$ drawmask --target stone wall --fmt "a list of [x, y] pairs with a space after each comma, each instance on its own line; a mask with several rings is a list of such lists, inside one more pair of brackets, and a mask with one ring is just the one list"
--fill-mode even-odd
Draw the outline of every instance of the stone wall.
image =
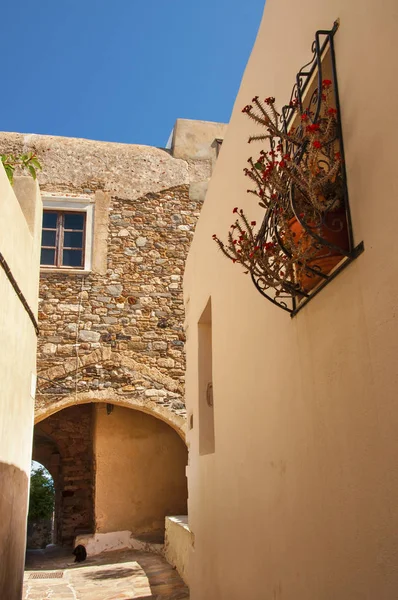
[[55, 532], [56, 542], [65, 545], [72, 545], [76, 533], [94, 532], [94, 508], [93, 504], [94, 472], [92, 450], [93, 407], [90, 403], [65, 409], [54, 414], [35, 426], [33, 452], [33, 458], [45, 466], [53, 477], [55, 490]]
[[41, 189], [45, 193], [93, 199], [95, 208], [94, 219], [93, 268], [89, 273], [49, 271], [41, 271], [39, 315], [40, 329], [38, 360], [38, 390], [36, 398], [36, 413], [40, 418], [51, 413], [51, 407], [64, 398], [72, 398], [75, 403], [89, 394], [92, 402], [108, 391], [112, 402], [136, 401], [143, 405], [160, 406], [164, 415], [185, 416], [183, 383], [185, 366], [183, 321], [184, 315], [181, 284], [185, 260], [203, 198], [195, 184], [190, 198], [189, 185], [208, 180], [211, 170], [211, 160], [183, 160], [174, 158], [167, 151], [149, 147], [45, 136], [2, 133], [0, 137], [1, 152], [35, 151], [43, 166], [43, 172], [39, 176]]
[[52, 543], [52, 519], [41, 519], [34, 521], [28, 521], [27, 526], [27, 541], [26, 545], [27, 549], [44, 549], [47, 545]]
[[[39, 360], [40, 374], [47, 379], [38, 381], [42, 395], [37, 398], [39, 406], [44, 400], [51, 401], [51, 393], [58, 394], [111, 388], [121, 395], [138, 395], [153, 399], [176, 410], [182, 410], [184, 367], [184, 343], [183, 322], [184, 314], [181, 295], [181, 281], [185, 259], [199, 207], [198, 203], [189, 201], [186, 185], [149, 195], [137, 201], [113, 199], [109, 222], [108, 267], [106, 275], [91, 273], [85, 276], [57, 273], [42, 273], [40, 292], [40, 321]], [[133, 363], [129, 366], [127, 358], [135, 359], [150, 368], [146, 376], [138, 372]], [[151, 370], [164, 377], [162, 383], [151, 378]]]

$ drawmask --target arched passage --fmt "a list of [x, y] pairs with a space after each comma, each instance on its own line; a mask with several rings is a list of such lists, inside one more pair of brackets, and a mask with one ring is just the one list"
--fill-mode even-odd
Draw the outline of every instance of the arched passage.
[[144, 412], [165, 422], [176, 431], [181, 438], [185, 441], [186, 431], [186, 419], [184, 414], [178, 414], [184, 411], [176, 411], [162, 404], [138, 397], [124, 397], [109, 390], [104, 390], [93, 392], [93, 391], [70, 395], [61, 398], [55, 401], [52, 399], [51, 403], [38, 405], [35, 411], [35, 424], [40, 422], [55, 413], [68, 407], [90, 403], [110, 403], [116, 406], [120, 406], [133, 409]]
[[79, 404], [74, 403], [46, 416], [42, 412], [35, 426], [33, 458], [45, 465], [57, 480], [58, 502], [56, 506], [57, 543], [71, 546], [76, 535], [125, 531], [131, 531], [133, 535], [160, 539], [164, 532], [164, 516], [175, 514], [186, 514], [187, 504], [187, 487], [185, 469], [187, 462], [187, 448], [182, 439], [181, 431], [167, 423], [166, 418], [151, 414], [140, 405], [138, 409], [107, 402], [93, 402], [86, 397]]

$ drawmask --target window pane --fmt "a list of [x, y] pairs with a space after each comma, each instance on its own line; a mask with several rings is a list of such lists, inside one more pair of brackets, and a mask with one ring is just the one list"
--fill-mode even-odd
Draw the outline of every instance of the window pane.
[[69, 213], [64, 215], [64, 228], [67, 229], [74, 229], [83, 230], [84, 218], [84, 214], [79, 213], [75, 213], [73, 214]]
[[82, 248], [83, 242], [83, 232], [69, 232], [65, 231], [64, 234], [64, 247]]
[[56, 228], [57, 220], [57, 215], [56, 213], [44, 212], [43, 215], [43, 228]]
[[56, 231], [43, 231], [42, 234], [42, 246], [55, 246], [56, 235]]
[[42, 249], [41, 252], [41, 257], [40, 264], [43, 265], [54, 265], [55, 263], [55, 250], [47, 249]]
[[82, 251], [80, 250], [64, 250], [63, 253], [63, 258], [62, 265], [65, 266], [78, 267], [82, 266]]

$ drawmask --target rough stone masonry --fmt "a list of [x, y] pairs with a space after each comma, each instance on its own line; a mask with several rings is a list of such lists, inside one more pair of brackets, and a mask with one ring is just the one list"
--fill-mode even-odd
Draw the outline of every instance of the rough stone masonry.
[[[36, 399], [36, 416], [38, 420], [72, 403], [101, 401], [141, 407], [175, 422], [176, 428], [182, 428], [185, 414], [184, 397], [184, 346], [182, 284], [184, 264], [204, 195], [196, 192], [210, 176], [213, 159], [211, 145], [212, 139], [221, 137], [224, 125], [204, 123], [201, 132], [201, 158], [174, 158], [172, 153], [158, 148], [67, 138], [9, 133], [0, 133], [1, 153], [35, 151], [43, 167], [38, 179], [44, 197], [84, 198], [94, 202], [94, 219], [92, 253], [92, 267], [89, 271], [42, 269], [40, 277], [38, 380]], [[208, 151], [204, 153], [203, 134], [208, 124]]]

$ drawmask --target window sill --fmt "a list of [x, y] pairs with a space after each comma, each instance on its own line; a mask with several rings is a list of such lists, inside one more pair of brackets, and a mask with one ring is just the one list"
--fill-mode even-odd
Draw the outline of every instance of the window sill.
[[46, 268], [40, 267], [40, 274], [67, 274], [82, 275], [80, 276], [91, 274], [92, 270], [79, 269], [67, 268]]

